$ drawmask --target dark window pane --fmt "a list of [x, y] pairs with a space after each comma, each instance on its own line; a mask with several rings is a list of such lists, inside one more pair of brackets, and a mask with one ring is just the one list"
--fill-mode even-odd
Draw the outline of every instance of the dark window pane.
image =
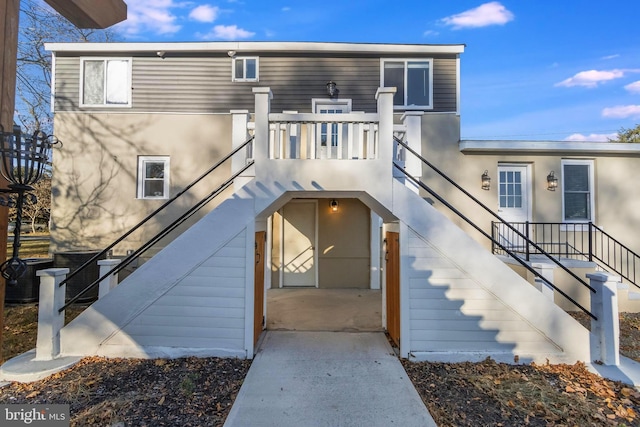
[[564, 187], [565, 191], [589, 191], [589, 165], [564, 165]]
[[429, 62], [408, 62], [407, 79], [407, 105], [424, 106], [429, 105]]
[[256, 60], [254, 59], [247, 59], [246, 62], [246, 73], [245, 78], [250, 79], [255, 79], [257, 74], [256, 73]]
[[590, 220], [589, 197], [589, 193], [567, 193], [564, 198], [565, 204], [565, 220]]
[[235, 60], [235, 78], [238, 79], [242, 79], [244, 78], [243, 69], [244, 69], [243, 64], [243, 60]]
[[145, 173], [146, 174], [145, 178], [149, 179], [150, 178], [160, 179], [164, 178], [164, 163], [158, 162], [148, 162], [144, 165], [146, 170]]
[[164, 181], [160, 180], [149, 180], [145, 182], [144, 189], [144, 197], [164, 197]]
[[398, 105], [400, 106], [404, 105], [404, 62], [384, 62], [384, 87], [396, 87], [397, 91], [394, 95], [394, 105]]

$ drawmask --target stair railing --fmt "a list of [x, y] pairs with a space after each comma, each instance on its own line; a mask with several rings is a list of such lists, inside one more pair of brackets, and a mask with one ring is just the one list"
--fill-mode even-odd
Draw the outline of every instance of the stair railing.
[[[484, 236], [511, 256], [519, 263], [538, 278], [552, 288], [593, 319], [598, 320], [591, 312], [566, 293], [556, 286], [499, 241], [495, 240], [492, 236], [485, 231], [433, 190], [418, 179], [409, 174], [400, 166], [394, 162], [394, 167], [415, 184], [427, 192]], [[398, 138], [394, 137], [395, 142], [422, 161], [423, 163], [464, 194], [480, 207], [498, 220], [507, 224], [509, 224], [474, 196], [450, 178], [434, 165], [414, 150], [407, 144]], [[550, 255], [535, 243], [529, 240], [528, 243], [555, 264], [592, 292], [595, 294], [596, 290]], [[527, 240], [527, 236], [512, 226], [510, 230], [524, 240]]]
[[[67, 302], [59, 311], [61, 312], [78, 300], [107, 277], [122, 270], [140, 255], [183, 223], [219, 194], [231, 185], [237, 177], [254, 164], [250, 161], [228, 179], [170, 224], [135, 251], [124, 258], [118, 265], [83, 289]], [[93, 256], [66, 277], [58, 286], [62, 286], [85, 269], [92, 265], [99, 259], [104, 256], [117, 245], [157, 215], [222, 165], [232, 157], [250, 144], [254, 138], [252, 137], [234, 149], [167, 201], [101, 251]]]

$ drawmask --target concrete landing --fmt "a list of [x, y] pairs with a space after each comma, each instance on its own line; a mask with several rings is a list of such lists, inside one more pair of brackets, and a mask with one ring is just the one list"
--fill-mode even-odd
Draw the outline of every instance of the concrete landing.
[[0, 380], [5, 381], [30, 382], [37, 381], [55, 373], [59, 372], [72, 366], [78, 362], [82, 358], [77, 356], [63, 357], [45, 361], [35, 359], [36, 353], [35, 348], [9, 360], [0, 367]]
[[271, 426], [286, 427], [315, 426], [365, 426], [369, 427], [382, 426], [423, 427], [436, 425], [393, 351], [383, 333], [267, 331], [226, 422], [224, 427]]

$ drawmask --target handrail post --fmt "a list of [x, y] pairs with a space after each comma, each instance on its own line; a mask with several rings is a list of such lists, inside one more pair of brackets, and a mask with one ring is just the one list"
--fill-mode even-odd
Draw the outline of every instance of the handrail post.
[[59, 356], [60, 352], [60, 330], [64, 327], [65, 311], [59, 311], [65, 304], [66, 285], [59, 286], [69, 272], [69, 268], [52, 268], [37, 271], [36, 274], [40, 279], [36, 353], [34, 360], [51, 360]]
[[[106, 277], [99, 283], [99, 287], [98, 298], [101, 299], [109, 293], [113, 289], [118, 285], [118, 274], [117, 272]], [[97, 263], [99, 267], [99, 277], [103, 277], [107, 274], [116, 266], [122, 261], [118, 259], [106, 259], [104, 260], [99, 260]]]
[[529, 261], [530, 261], [530, 249], [529, 244], [530, 240], [529, 231], [529, 221], [525, 221], [525, 235], [526, 239], [525, 243], [526, 249], [526, 260]]
[[620, 276], [615, 275], [603, 272], [599, 272], [586, 275], [590, 282], [591, 286], [596, 289], [596, 293], [591, 297], [591, 312], [596, 316], [598, 320], [592, 320], [591, 327], [591, 332], [596, 340], [592, 344], [592, 357], [598, 357], [603, 364], [616, 366], [620, 364], [619, 348], [619, 319], [618, 306], [617, 287], [621, 280]]
[[379, 87], [376, 93], [377, 107], [379, 120], [378, 133], [378, 159], [383, 161], [388, 165], [390, 174], [391, 173], [393, 162], [393, 111], [393, 97], [397, 88], [391, 88]]
[[[549, 282], [553, 284], [555, 264], [540, 262], [538, 263], [532, 263], [531, 266], [545, 279]], [[537, 277], [536, 276], [534, 280], [536, 289], [537, 289], [546, 297], [552, 301], [554, 301], [554, 289], [548, 285], [545, 281]]]
[[[232, 149], [235, 149], [243, 145], [250, 137], [248, 130], [249, 112], [248, 110], [231, 110], [230, 112], [232, 116]], [[234, 173], [243, 168], [252, 157], [253, 155], [252, 148], [249, 144], [245, 150], [242, 150], [235, 154], [231, 159], [231, 172]], [[234, 188], [238, 189], [248, 182], [252, 177], [248, 172], [241, 177], [239, 177], [234, 183]]]
[[274, 97], [269, 87], [254, 87], [253, 92], [255, 95], [255, 129], [253, 145], [253, 152], [255, 164], [255, 168], [256, 176], [260, 175], [260, 170], [265, 170], [264, 163], [273, 153], [269, 153], [270, 135], [269, 117], [270, 109], [270, 101]]

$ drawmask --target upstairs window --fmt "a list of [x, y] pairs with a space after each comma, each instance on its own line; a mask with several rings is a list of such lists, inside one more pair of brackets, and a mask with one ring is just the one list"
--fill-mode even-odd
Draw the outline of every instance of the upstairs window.
[[394, 96], [394, 108], [399, 109], [433, 109], [433, 68], [431, 59], [420, 59], [418, 60], [382, 60], [382, 75], [381, 82], [383, 87], [396, 87], [397, 91]]
[[594, 222], [594, 185], [593, 164], [593, 160], [562, 160], [562, 183], [563, 205], [563, 218], [565, 222]]
[[138, 159], [138, 175], [137, 198], [142, 199], [169, 199], [169, 156], [140, 156]]
[[241, 82], [246, 81], [258, 81], [258, 57], [235, 57], [232, 62], [233, 70], [232, 69], [233, 77], [233, 81], [237, 81]]
[[128, 107], [131, 103], [131, 60], [127, 58], [83, 58], [81, 62], [80, 106], [91, 107], [89, 106]]

